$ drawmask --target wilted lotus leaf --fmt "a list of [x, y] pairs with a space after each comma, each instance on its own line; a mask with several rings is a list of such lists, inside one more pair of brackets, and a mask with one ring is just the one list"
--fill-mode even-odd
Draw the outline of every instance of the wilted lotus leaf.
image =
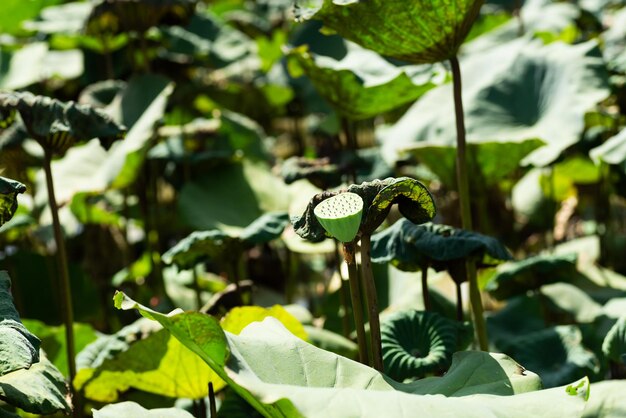
[[512, 258], [507, 249], [497, 239], [474, 232], [454, 228], [449, 226], [429, 223], [421, 225], [415, 225], [403, 218], [390, 227], [372, 237], [372, 261], [378, 263], [384, 263], [388, 262], [403, 271], [417, 271], [426, 265], [439, 270], [450, 270], [456, 263], [463, 262], [470, 257], [475, 259], [478, 267], [493, 266]]
[[234, 253], [239, 254], [240, 241], [219, 230], [210, 230], [208, 231], [195, 231], [181, 241], [165, 253], [163, 255], [163, 261], [167, 264], [175, 264], [183, 269], [188, 269], [192, 268], [198, 263], [210, 259], [219, 259], [225, 255]]
[[0, 226], [9, 221], [13, 216], [18, 206], [17, 195], [24, 192], [27, 188], [23, 184], [17, 181], [0, 176]]
[[568, 282], [580, 274], [577, 269], [576, 264], [577, 257], [574, 253], [565, 255], [542, 255], [533, 257], [517, 262], [513, 262], [503, 268], [497, 272], [485, 288], [492, 296], [500, 300], [525, 293], [530, 290], [536, 290], [546, 284], [561, 282]]
[[314, 196], [309, 203], [304, 213], [300, 216], [292, 217], [291, 221], [297, 234], [308, 241], [321, 242], [326, 238], [326, 232], [314, 214], [314, 208], [323, 201], [345, 191], [359, 195], [363, 201], [363, 212], [360, 229], [362, 233], [371, 234], [383, 221], [394, 203], [398, 204], [401, 213], [413, 222], [422, 223], [433, 218], [436, 210], [432, 197], [426, 188], [419, 181], [405, 177], [399, 178], [388, 178], [384, 180], [377, 180], [349, 186], [347, 190], [322, 192]]
[[264, 214], [249, 225], [238, 235], [230, 234], [217, 229], [194, 232], [182, 240], [163, 255], [163, 261], [167, 264], [174, 264], [183, 269], [193, 268], [197, 263], [208, 260], [237, 259], [246, 248], [271, 241], [279, 237], [288, 223], [288, 214], [283, 212], [276, 212]]
[[607, 334], [603, 342], [602, 349], [605, 356], [613, 362], [626, 364], [626, 316], [622, 316], [613, 326]]
[[161, 25], [184, 25], [194, 13], [197, 0], [103, 0], [94, 6], [86, 23], [86, 32], [91, 35], [108, 34], [115, 34], [132, 31], [143, 32], [154, 26]]
[[116, 96], [122, 92], [128, 83], [121, 80], [107, 80], [88, 85], [81, 93], [79, 99], [79, 103], [99, 107], [107, 106], [112, 103]]
[[483, 0], [412, 0], [400, 1], [378, 0], [297, 0], [295, 12], [297, 20], [317, 19], [323, 21], [325, 27], [340, 34], [344, 37], [378, 53], [413, 63], [431, 63], [446, 60], [454, 56], [467, 35], [483, 4]]
[[113, 141], [124, 136], [125, 128], [119, 125], [103, 112], [92, 107], [71, 102], [63, 102], [44, 96], [36, 96], [27, 92], [0, 94], [0, 111], [7, 112], [13, 110], [19, 112], [27, 133], [40, 143], [45, 150], [58, 154], [62, 154], [70, 147], [79, 142], [85, 141], [98, 137], [104, 148], [108, 149]]
[[314, 159], [303, 157], [290, 157], [281, 165], [281, 176], [287, 185], [301, 179], [308, 179], [314, 185], [322, 189], [330, 187], [336, 187], [341, 183], [342, 173], [339, 166], [331, 162], [329, 158], [322, 158]]
[[319, 93], [342, 115], [352, 120], [359, 120], [373, 117], [415, 100], [432, 88], [446, 80], [444, 73], [440, 68], [429, 65], [419, 66], [397, 67], [374, 52], [363, 48], [351, 42], [346, 42], [347, 54], [338, 60], [329, 56], [318, 55], [308, 51], [306, 45], [291, 50], [289, 54], [289, 68], [293, 74], [303, 72], [311, 81]]
[[558, 386], [586, 376], [591, 377], [597, 375], [600, 369], [598, 360], [595, 354], [582, 345], [582, 335], [580, 329], [573, 325], [565, 325], [540, 330], [532, 333], [522, 334], [508, 341], [505, 347], [500, 347], [503, 351], [540, 376], [544, 386], [548, 388]]
[[472, 338], [472, 332], [471, 325], [451, 320], [433, 312], [405, 311], [395, 313], [382, 320], [381, 327], [382, 348], [385, 373], [399, 381], [410, 378], [420, 378], [429, 373], [438, 372], [447, 369], [451, 362], [453, 353], [466, 348]]

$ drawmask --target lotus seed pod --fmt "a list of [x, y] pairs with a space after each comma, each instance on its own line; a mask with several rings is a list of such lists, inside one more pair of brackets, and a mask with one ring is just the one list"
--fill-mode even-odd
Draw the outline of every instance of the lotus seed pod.
[[362, 199], [358, 194], [346, 192], [337, 195], [323, 201], [316, 206], [314, 210], [314, 214], [320, 223], [329, 234], [342, 242], [351, 242], [357, 235], [361, 221], [364, 203]]

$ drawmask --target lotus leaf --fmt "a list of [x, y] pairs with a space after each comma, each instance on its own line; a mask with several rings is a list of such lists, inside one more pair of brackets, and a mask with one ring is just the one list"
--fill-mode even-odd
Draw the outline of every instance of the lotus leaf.
[[384, 318], [381, 322], [381, 333], [384, 368], [386, 374], [398, 381], [423, 377], [428, 374], [440, 372], [448, 368], [452, 360], [452, 353], [462, 350], [471, 342], [472, 332], [470, 324], [461, 324], [432, 312], [405, 311], [403, 312], [396, 312]]
[[600, 368], [600, 364], [595, 354], [583, 346], [581, 330], [576, 326], [564, 325], [545, 329], [526, 334], [521, 334], [509, 341], [503, 349], [505, 353], [515, 358], [538, 374], [541, 378], [544, 387], [555, 387], [586, 376], [597, 379]]
[[[540, 381], [535, 375], [526, 371], [506, 356], [477, 352], [459, 353], [455, 367], [442, 378], [433, 377], [404, 385], [385, 378], [373, 369], [314, 347], [295, 337], [272, 318], [251, 324], [238, 336], [230, 334], [209, 334], [216, 320], [208, 316], [196, 313], [184, 313], [173, 316], [159, 314], [132, 301], [120, 293], [116, 300], [116, 306], [128, 309], [139, 309], [142, 314], [160, 322], [224, 378], [235, 391], [264, 416], [273, 417], [384, 416], [408, 417], [417, 410], [427, 418], [453, 413], [469, 417], [503, 415], [516, 418], [536, 414], [553, 414], [580, 415], [584, 406], [584, 400], [588, 394], [588, 381], [583, 380], [564, 387], [538, 392]], [[511, 397], [487, 395], [483, 393], [500, 394], [520, 394]], [[183, 326], [191, 321], [195, 322], [195, 327]], [[441, 394], [437, 396], [419, 396], [424, 394]], [[226, 346], [231, 353], [226, 359]]]
[[17, 181], [0, 176], [0, 226], [2, 226], [12, 218], [18, 206], [17, 195], [26, 191], [26, 186]]
[[528, 258], [522, 261], [509, 263], [501, 268], [485, 287], [493, 296], [501, 300], [509, 298], [516, 295], [522, 294], [530, 290], [537, 290], [543, 285], [562, 281], [566, 282], [570, 281], [579, 274], [577, 269], [576, 262], [577, 258], [576, 254], [568, 254], [566, 255], [542, 255]]
[[590, 390], [593, 394], [585, 406], [584, 412], [581, 418], [617, 418], [626, 414], [626, 403], [623, 395], [626, 388], [626, 383], [622, 380], [611, 380], [609, 381], [598, 382], [592, 384]]
[[[578, 142], [584, 128], [584, 114], [609, 95], [607, 73], [596, 43], [592, 41], [571, 46], [558, 42], [546, 45], [525, 38], [521, 38], [467, 56], [462, 62], [464, 73], [463, 94], [468, 143], [521, 142], [532, 140], [540, 140], [547, 144], [526, 156], [522, 163], [542, 166], [553, 161], [566, 149]], [[385, 158], [390, 162], [397, 160], [403, 151], [418, 144], [434, 146], [454, 146], [456, 139], [451, 86], [445, 85], [436, 88], [427, 93], [392, 127], [379, 131], [378, 136], [382, 144]]]
[[193, 418], [193, 415], [186, 411], [175, 408], [168, 408], [146, 409], [134, 402], [127, 401], [114, 404], [107, 405], [99, 409], [93, 409], [93, 418]]
[[[364, 201], [363, 215], [360, 229], [361, 233], [371, 234], [377, 229], [387, 216], [393, 204], [397, 204], [401, 213], [414, 223], [422, 223], [431, 220], [435, 215], [436, 211], [434, 201], [427, 188], [418, 181], [407, 177], [389, 178], [383, 180], [375, 180], [371, 182], [365, 182], [359, 185], [352, 185], [347, 188], [347, 192], [358, 194]], [[302, 215], [291, 220], [298, 235], [307, 240], [318, 243], [326, 238], [325, 231], [313, 213], [315, 207], [322, 201], [337, 195], [340, 192], [322, 192], [313, 197]]]
[[613, 326], [606, 335], [602, 346], [602, 350], [605, 356], [613, 362], [626, 364], [626, 316], [622, 316]]
[[91, 107], [70, 102], [65, 103], [45, 96], [38, 96], [25, 92], [19, 93], [0, 93], [0, 109], [5, 112], [12, 110], [19, 112], [28, 133], [47, 150], [54, 153], [61, 154], [76, 143], [98, 137], [102, 146], [108, 150], [114, 140], [124, 137], [126, 128], [118, 124], [100, 110]]
[[449, 59], [456, 56], [458, 49], [468, 34], [474, 21], [478, 16], [483, 0], [464, 0], [444, 1], [414, 0], [403, 2], [377, 0], [297, 0], [295, 12], [297, 20], [320, 19], [326, 28], [336, 32], [348, 39], [383, 55], [414, 63], [433, 63]]
[[590, 151], [590, 156], [596, 161], [601, 161], [613, 165], [619, 166], [624, 173], [626, 173], [626, 129], [624, 129], [616, 135], [608, 139], [606, 142]]
[[14, 306], [10, 290], [10, 279], [6, 271], [0, 271], [0, 399], [10, 404], [21, 408], [28, 412], [35, 413], [49, 414], [59, 411], [69, 411], [69, 407], [65, 398], [67, 391], [63, 376], [47, 359], [40, 349], [40, 340], [34, 335], [21, 323], [20, 318]]
[[398, 67], [385, 60], [374, 52], [363, 48], [351, 42], [346, 42], [347, 54], [338, 60], [328, 56], [321, 56], [311, 52], [304, 46], [293, 49], [289, 52], [290, 66], [298, 68], [298, 73], [303, 72], [312, 82], [319, 93], [343, 116], [352, 120], [358, 120], [370, 118], [416, 100], [425, 93], [446, 80], [445, 74], [441, 68], [429, 65], [408, 67]]
[[483, 267], [492, 266], [511, 259], [510, 253], [498, 240], [478, 233], [430, 223], [416, 226], [403, 218], [390, 227], [372, 237], [372, 261], [376, 263], [383, 263], [390, 262], [396, 267], [405, 271], [417, 271], [426, 265], [431, 266], [437, 270], [449, 270], [453, 264], [471, 257], [477, 260], [478, 266]]

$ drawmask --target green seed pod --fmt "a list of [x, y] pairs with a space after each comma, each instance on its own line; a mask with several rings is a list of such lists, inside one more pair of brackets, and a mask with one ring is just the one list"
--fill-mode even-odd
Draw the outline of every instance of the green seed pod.
[[323, 201], [316, 206], [314, 210], [314, 214], [320, 223], [329, 234], [342, 242], [351, 242], [357, 235], [361, 221], [364, 205], [363, 200], [358, 194], [348, 192], [337, 195]]

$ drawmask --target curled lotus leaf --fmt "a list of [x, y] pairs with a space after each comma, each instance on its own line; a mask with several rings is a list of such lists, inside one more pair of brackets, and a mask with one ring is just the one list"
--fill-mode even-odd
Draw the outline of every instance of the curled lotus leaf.
[[144, 32], [155, 25], [184, 25], [192, 18], [198, 0], [103, 0], [94, 6], [85, 24], [86, 31], [88, 35], [117, 34], [131, 31]]
[[162, 259], [167, 264], [175, 264], [182, 269], [190, 269], [198, 263], [210, 259], [219, 259], [228, 255], [232, 256], [240, 253], [241, 249], [241, 243], [238, 238], [229, 235], [219, 230], [211, 230], [207, 231], [195, 231], [180, 241], [163, 255]]
[[450, 270], [470, 257], [476, 259], [478, 267], [486, 267], [495, 265], [513, 259], [505, 246], [496, 239], [475, 232], [458, 229], [449, 226], [429, 223], [421, 225], [415, 225], [403, 218], [390, 227], [372, 237], [372, 262], [383, 263], [389, 262], [400, 270], [407, 271], [417, 271], [427, 265], [438, 270]]
[[432, 219], [436, 212], [434, 201], [427, 188], [417, 180], [405, 177], [401, 177], [354, 184], [343, 190], [337, 191], [327, 191], [317, 194], [312, 198], [304, 212], [301, 216], [292, 217], [291, 221], [297, 234], [304, 239], [313, 242], [321, 242], [327, 237], [326, 232], [314, 214], [314, 209], [319, 203], [340, 193], [347, 192], [358, 194], [364, 201], [360, 230], [361, 233], [371, 234], [384, 220], [388, 214], [393, 204], [397, 203], [402, 214], [413, 222], [422, 223]]
[[77, 143], [89, 140], [97, 137], [104, 148], [108, 149], [115, 140], [121, 138], [125, 135], [125, 127], [118, 124], [103, 112], [90, 106], [78, 104], [74, 102], [62, 102], [46, 96], [37, 96], [27, 92], [0, 93], [0, 111], [5, 112], [12, 110], [17, 111], [20, 115], [27, 132], [47, 150], [57, 154], [62, 154], [70, 147]]
[[377, 0], [296, 0], [295, 15], [297, 20], [306, 20], [310, 19], [321, 20], [326, 28], [337, 33], [346, 38], [378, 53], [412, 63], [432, 63], [446, 60], [456, 55], [459, 48], [469, 32], [478, 15], [484, 0], [413, 0], [399, 1]]
[[485, 288], [492, 296], [500, 300], [523, 294], [530, 290], [537, 290], [542, 286], [547, 284], [559, 282], [568, 282], [579, 275], [576, 264], [577, 258], [576, 254], [567, 254], [563, 255], [542, 255], [528, 258], [524, 260], [505, 265], [494, 275]]
[[0, 226], [9, 221], [13, 216], [18, 207], [17, 195], [26, 191], [26, 186], [19, 182], [11, 179], [0, 176]]
[[613, 362], [626, 364], [626, 316], [622, 316], [612, 327], [607, 334], [603, 342], [602, 349], [605, 356]]
[[202, 231], [195, 231], [180, 241], [163, 255], [163, 261], [167, 264], [174, 264], [183, 269], [190, 269], [198, 263], [210, 259], [216, 260], [237, 258], [245, 248], [271, 241], [279, 237], [282, 233], [289, 221], [287, 212], [273, 212], [262, 215], [249, 225], [238, 235], [232, 235], [217, 229]]
[[451, 320], [433, 312], [413, 311], [403, 311], [394, 313], [381, 321], [381, 333], [383, 361], [386, 374], [399, 381], [412, 378], [420, 378], [428, 374], [445, 370], [450, 366], [453, 353], [464, 348], [471, 342], [472, 330], [468, 322], [464, 324]]

